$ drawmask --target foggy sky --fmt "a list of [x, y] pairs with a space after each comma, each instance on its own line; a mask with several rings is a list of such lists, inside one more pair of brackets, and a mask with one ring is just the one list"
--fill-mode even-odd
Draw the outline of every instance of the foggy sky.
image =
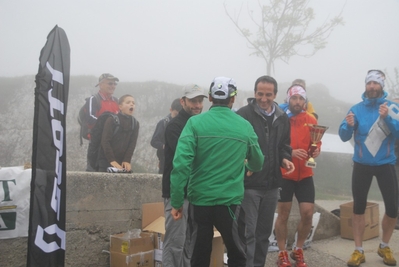
[[[56, 24], [65, 30], [71, 46], [71, 75], [99, 75], [107, 71], [120, 78], [120, 81], [144, 81], [155, 80], [179, 84], [196, 83], [207, 88], [215, 76], [227, 76], [235, 79], [239, 90], [253, 90], [254, 80], [265, 73], [266, 67], [262, 59], [252, 56], [245, 39], [241, 37], [225, 13], [223, 2], [232, 14], [238, 11], [242, 5], [241, 25], [254, 29], [247, 16], [247, 5], [255, 13], [259, 13], [256, 0], [247, 1], [237, 0], [107, 0], [75, 1], [43, 0], [0, 0], [0, 76], [5, 77], [36, 74], [38, 69], [40, 49], [45, 45], [47, 35]], [[399, 36], [398, 32], [399, 20], [399, 0], [347, 0], [343, 13], [345, 25], [336, 27], [328, 40], [327, 47], [310, 58], [292, 57], [289, 64], [278, 61], [273, 75], [279, 83], [290, 82], [297, 78], [304, 78], [308, 84], [322, 83], [326, 85], [334, 97], [352, 103], [360, 101], [360, 96], [364, 89], [364, 80], [367, 70], [372, 69], [388, 70], [388, 74], [393, 74], [394, 67], [399, 67]], [[312, 27], [338, 14], [344, 5], [346, 0], [310, 0], [310, 6], [314, 8], [316, 19]], [[8, 90], [3, 88], [0, 83], [0, 90]], [[280, 92], [285, 92], [285, 88], [281, 88]]]

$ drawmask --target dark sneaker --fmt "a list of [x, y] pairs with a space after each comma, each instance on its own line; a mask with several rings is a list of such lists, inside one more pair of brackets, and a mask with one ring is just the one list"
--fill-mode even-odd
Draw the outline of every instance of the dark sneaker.
[[388, 246], [384, 248], [381, 248], [379, 245], [378, 251], [378, 255], [383, 258], [384, 265], [385, 264], [391, 266], [396, 266], [396, 261], [394, 257], [393, 258], [393, 253], [392, 251]]
[[347, 263], [348, 266], [351, 267], [356, 267], [360, 266], [360, 264], [365, 262], [365, 257], [364, 253], [360, 252], [359, 250], [355, 250], [352, 254], [351, 257]]
[[293, 260], [295, 260], [296, 264], [296, 267], [307, 267], [307, 265], [304, 260], [303, 251], [303, 249], [299, 248], [293, 250], [290, 255]]
[[277, 266], [280, 267], [292, 267], [292, 266], [289, 260], [287, 251], [285, 250], [280, 252], [279, 253], [277, 262]]

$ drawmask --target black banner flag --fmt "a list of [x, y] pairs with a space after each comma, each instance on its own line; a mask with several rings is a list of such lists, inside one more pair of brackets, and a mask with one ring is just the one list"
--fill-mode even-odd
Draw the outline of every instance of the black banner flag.
[[70, 49], [68, 40], [64, 30], [56, 25], [47, 37], [47, 41], [40, 54], [40, 61], [38, 73], [36, 77], [32, 157], [32, 171], [28, 244], [27, 267], [64, 266], [66, 238], [65, 224], [66, 208], [66, 117], [69, 87], [70, 65]]

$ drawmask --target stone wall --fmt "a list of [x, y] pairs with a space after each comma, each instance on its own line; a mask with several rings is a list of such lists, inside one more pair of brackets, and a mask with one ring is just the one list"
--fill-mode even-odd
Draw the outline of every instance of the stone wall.
[[[162, 201], [161, 194], [161, 176], [157, 174], [118, 174], [75, 172], [67, 172], [67, 204], [66, 225], [67, 237], [65, 266], [105, 267], [109, 265], [109, 254], [105, 253], [109, 248], [109, 235], [127, 231], [128, 229], [141, 228], [141, 204]], [[18, 238], [0, 240], [0, 266], [26, 266], [27, 238]]]
[[[67, 172], [67, 221], [66, 225], [67, 237], [65, 266], [78, 267], [104, 267], [109, 266], [109, 238], [111, 234], [125, 232], [130, 229], [141, 228], [141, 204], [162, 201], [161, 194], [161, 175], [155, 174], [118, 174], [75, 172]], [[19, 267], [26, 266], [27, 238], [0, 239], [0, 266], [6, 266]], [[319, 225], [314, 236], [314, 240], [326, 238], [339, 234], [339, 219], [319, 206], [315, 210], [322, 213]], [[294, 231], [295, 223], [299, 218], [295, 204], [289, 224], [289, 232], [291, 236]]]

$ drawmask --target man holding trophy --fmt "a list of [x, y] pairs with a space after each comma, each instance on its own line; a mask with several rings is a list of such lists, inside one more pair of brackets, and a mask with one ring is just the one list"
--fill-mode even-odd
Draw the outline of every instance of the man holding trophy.
[[317, 121], [312, 115], [305, 111], [307, 98], [305, 89], [300, 84], [294, 84], [288, 89], [287, 94], [286, 103], [280, 105], [290, 119], [291, 133], [292, 160], [295, 166], [294, 172], [288, 174], [282, 168], [283, 179], [278, 206], [278, 216], [275, 223], [275, 230], [279, 251], [277, 266], [282, 267], [292, 267], [286, 250], [287, 230], [287, 224], [292, 205], [293, 194], [298, 200], [301, 219], [297, 228], [297, 242], [291, 253], [291, 257], [295, 262], [297, 267], [306, 267], [303, 254], [303, 245], [311, 229], [314, 210], [315, 190], [313, 180], [313, 172], [312, 168], [316, 167], [314, 160], [320, 153], [321, 139], [327, 127], [317, 125]]

